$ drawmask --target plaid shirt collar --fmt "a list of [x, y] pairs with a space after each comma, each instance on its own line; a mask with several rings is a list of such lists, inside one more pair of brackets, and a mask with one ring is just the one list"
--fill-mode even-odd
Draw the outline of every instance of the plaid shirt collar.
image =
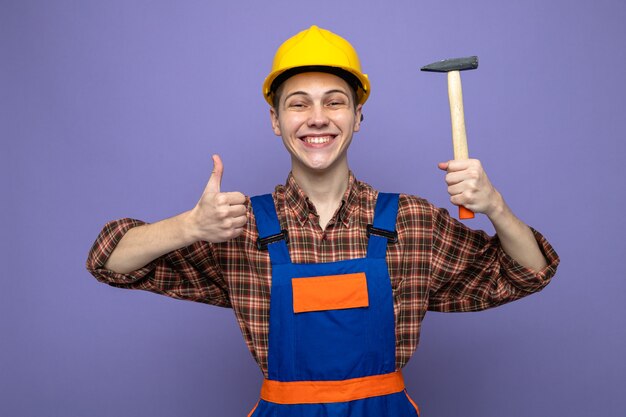
[[[287, 179], [285, 187], [285, 199], [287, 206], [293, 213], [298, 222], [302, 225], [311, 217], [318, 217], [316, 209], [304, 192], [297, 183], [291, 172]], [[359, 183], [355, 178], [351, 170], [349, 173], [349, 182], [340, 206], [335, 213], [329, 224], [336, 222], [341, 222], [345, 227], [349, 227], [351, 216], [358, 203]]]

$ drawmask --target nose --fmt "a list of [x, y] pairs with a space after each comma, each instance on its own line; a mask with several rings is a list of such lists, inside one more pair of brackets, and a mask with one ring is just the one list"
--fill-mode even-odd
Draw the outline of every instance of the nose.
[[321, 105], [313, 105], [311, 108], [309, 117], [307, 123], [308, 127], [323, 127], [329, 125], [329, 119], [323, 106]]

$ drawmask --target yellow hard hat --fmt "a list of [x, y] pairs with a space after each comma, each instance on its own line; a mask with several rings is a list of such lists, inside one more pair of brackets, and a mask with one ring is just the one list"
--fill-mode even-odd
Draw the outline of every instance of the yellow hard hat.
[[[358, 104], [364, 104], [370, 93], [370, 85], [367, 75], [362, 73], [359, 59], [356, 51], [347, 40], [329, 31], [318, 27], [314, 25], [287, 40], [278, 48], [273, 61], [272, 70], [265, 80], [263, 86], [264, 97], [269, 104], [273, 106], [273, 96], [276, 89], [286, 78], [299, 72], [310, 71], [321, 71], [330, 72], [344, 78], [354, 78], [354, 84], [347, 80], [355, 88]], [[344, 77], [350, 73], [353, 77]]]

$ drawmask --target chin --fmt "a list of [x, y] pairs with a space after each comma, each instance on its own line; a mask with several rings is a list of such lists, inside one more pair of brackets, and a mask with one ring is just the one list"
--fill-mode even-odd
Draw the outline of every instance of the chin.
[[306, 169], [311, 172], [320, 173], [324, 172], [324, 171], [328, 170], [328, 166], [322, 165], [324, 166], [307, 166]]

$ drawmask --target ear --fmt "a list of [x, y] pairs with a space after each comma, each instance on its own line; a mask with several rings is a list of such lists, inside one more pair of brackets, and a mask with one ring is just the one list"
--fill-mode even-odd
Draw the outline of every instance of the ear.
[[280, 125], [277, 112], [276, 111], [272, 106], [270, 109], [270, 113], [272, 128], [276, 136], [281, 136], [281, 132]]
[[362, 104], [358, 104], [356, 108], [355, 115], [354, 129], [352, 130], [357, 133], [360, 129], [360, 125], [362, 118], [362, 109], [363, 105]]

